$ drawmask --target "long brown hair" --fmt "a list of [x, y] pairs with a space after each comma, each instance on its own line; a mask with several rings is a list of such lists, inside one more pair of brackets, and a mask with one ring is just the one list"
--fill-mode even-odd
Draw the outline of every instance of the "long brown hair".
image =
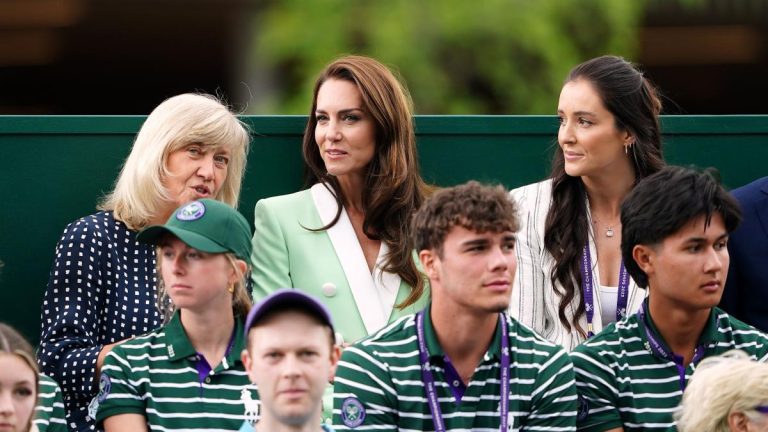
[[[659, 118], [662, 104], [652, 83], [630, 63], [622, 58], [613, 56], [602, 56], [577, 65], [569, 74], [565, 83], [581, 80], [589, 81], [600, 97], [604, 105], [614, 116], [616, 129], [629, 132], [635, 139], [630, 156], [636, 175], [635, 184], [643, 178], [658, 171], [664, 166]], [[559, 291], [557, 285], [562, 286], [562, 292], [558, 292], [562, 297], [558, 307], [558, 313], [561, 323], [570, 331], [574, 327], [583, 336], [587, 335], [578, 322], [585, 311], [583, 296], [579, 295], [579, 304], [574, 314], [573, 323], [568, 321], [565, 311], [576, 295], [576, 291], [581, 289], [581, 275], [579, 271], [579, 262], [583, 247], [587, 244], [588, 226], [586, 204], [586, 192], [581, 178], [567, 175], [564, 166], [564, 158], [561, 149], [557, 147], [554, 154], [550, 176], [552, 180], [552, 202], [546, 218], [544, 241], [545, 247], [555, 260], [555, 265], [550, 276], [555, 291]]]
[[317, 122], [315, 114], [319, 89], [326, 80], [333, 79], [344, 80], [355, 84], [361, 95], [364, 107], [376, 123], [376, 146], [374, 156], [368, 167], [362, 197], [364, 215], [363, 232], [370, 238], [382, 241], [388, 246], [389, 252], [384, 260], [383, 270], [399, 275], [412, 289], [411, 293], [398, 307], [403, 308], [416, 302], [424, 292], [424, 281], [413, 260], [410, 226], [411, 215], [419, 208], [429, 190], [420, 175], [412, 116], [412, 102], [406, 89], [389, 69], [374, 59], [361, 56], [346, 56], [331, 62], [321, 73], [315, 84], [309, 119], [304, 133], [302, 149], [305, 166], [305, 185], [310, 186], [319, 182], [324, 184], [336, 198], [338, 209], [334, 219], [327, 225], [317, 230], [325, 230], [335, 225], [339, 219], [345, 198], [336, 178], [328, 174], [318, 149], [314, 134]]
[[[34, 350], [27, 340], [17, 331], [12, 327], [4, 323], [0, 323], [0, 353], [4, 353], [16, 356], [20, 358], [27, 364], [34, 374], [35, 384], [35, 406], [39, 398], [39, 371], [38, 366], [35, 360]], [[34, 409], [28, 421], [27, 430], [31, 428], [33, 419], [35, 415]]]

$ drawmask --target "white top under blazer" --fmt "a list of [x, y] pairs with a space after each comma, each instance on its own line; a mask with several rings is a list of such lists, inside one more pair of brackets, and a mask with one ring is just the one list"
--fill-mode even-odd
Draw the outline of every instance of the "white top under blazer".
[[[586, 339], [574, 329], [567, 330], [560, 321], [558, 311], [561, 295], [553, 287], [550, 275], [555, 264], [554, 259], [544, 246], [544, 231], [546, 218], [552, 199], [552, 179], [513, 189], [510, 193], [518, 204], [521, 229], [517, 234], [516, 250], [517, 268], [509, 310], [510, 314], [519, 321], [528, 326], [545, 338], [564, 347], [570, 351]], [[640, 287], [630, 278], [629, 296], [627, 306], [627, 314], [632, 314], [638, 310], [646, 295], [646, 291]], [[589, 230], [589, 245], [592, 261], [593, 280], [599, 283], [600, 279], [589, 205], [586, 205]], [[574, 298], [564, 311], [568, 320], [571, 323], [582, 294], [579, 288]], [[596, 335], [605, 327], [600, 312], [595, 312], [593, 319], [593, 330]], [[602, 311], [601, 298], [596, 284], [594, 298], [596, 311]], [[588, 322], [584, 313], [579, 320], [581, 327], [586, 331]], [[557, 290], [562, 293], [563, 289], [558, 283]]]

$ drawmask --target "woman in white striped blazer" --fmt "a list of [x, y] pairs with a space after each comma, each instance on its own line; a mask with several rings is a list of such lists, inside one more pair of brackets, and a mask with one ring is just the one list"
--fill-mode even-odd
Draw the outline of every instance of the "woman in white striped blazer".
[[632, 64], [619, 57], [602, 56], [580, 64], [569, 73], [561, 92], [558, 108], [559, 121], [558, 144], [553, 158], [551, 175], [547, 180], [516, 189], [510, 192], [520, 205], [522, 226], [516, 243], [518, 264], [510, 314], [548, 339], [570, 350], [587, 338], [603, 329], [609, 323], [637, 310], [645, 295], [625, 272], [621, 257], [620, 204], [640, 179], [659, 170], [663, 165], [659, 119], [661, 104], [654, 87]]

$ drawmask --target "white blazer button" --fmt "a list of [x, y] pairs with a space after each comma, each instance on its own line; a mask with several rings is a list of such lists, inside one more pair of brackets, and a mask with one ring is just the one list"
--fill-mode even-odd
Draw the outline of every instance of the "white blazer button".
[[321, 289], [323, 293], [326, 297], [334, 297], [337, 292], [337, 290], [336, 285], [330, 282], [326, 282], [328, 283], [323, 284], [321, 288]]

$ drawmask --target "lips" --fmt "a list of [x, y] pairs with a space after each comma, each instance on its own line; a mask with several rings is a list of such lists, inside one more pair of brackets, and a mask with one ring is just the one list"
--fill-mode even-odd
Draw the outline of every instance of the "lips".
[[332, 159], [342, 157], [347, 155], [348, 153], [345, 151], [337, 149], [327, 149], [329, 150], [325, 150], [325, 152], [326, 156]]
[[203, 198], [211, 196], [211, 191], [207, 186], [203, 185], [198, 185], [190, 187], [199, 198]]
[[712, 291], [712, 292], [720, 290], [722, 283], [718, 280], [713, 280], [699, 286], [704, 290], [707, 291]]
[[301, 396], [308, 392], [307, 391], [307, 390], [299, 388], [289, 388], [291, 389], [286, 389], [279, 391], [279, 394], [285, 396], [289, 398], [296, 398]]
[[583, 154], [572, 151], [565, 151], [563, 152], [565, 160], [575, 160], [579, 158], [583, 157]]
[[484, 284], [484, 286], [493, 290], [497, 290], [501, 291], [509, 289], [511, 285], [511, 281], [506, 279], [497, 279], [499, 280], [494, 280]]

